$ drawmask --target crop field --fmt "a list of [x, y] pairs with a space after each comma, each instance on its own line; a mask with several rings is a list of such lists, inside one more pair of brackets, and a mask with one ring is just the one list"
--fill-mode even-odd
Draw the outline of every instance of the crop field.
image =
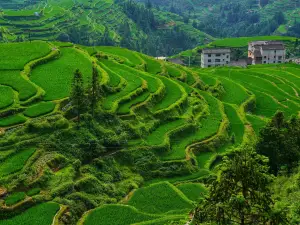
[[166, 213], [171, 211], [180, 210], [188, 210], [192, 208], [192, 204], [190, 200], [184, 195], [174, 186], [167, 182], [157, 183], [137, 190], [130, 199], [127, 204], [132, 206], [147, 213], [155, 213], [159, 214]]
[[53, 111], [55, 107], [55, 103], [51, 102], [40, 102], [40, 103], [33, 105], [28, 108], [24, 111], [24, 115], [28, 117], [39, 117], [39, 116], [47, 114]]
[[1, 178], [10, 174], [17, 172], [23, 168], [27, 161], [32, 155], [35, 151], [35, 149], [31, 148], [29, 149], [23, 150], [11, 156], [9, 156], [9, 158], [3, 161], [0, 166], [0, 178]]
[[[207, 192], [205, 186], [200, 183], [215, 175], [215, 166], [221, 161], [223, 156], [231, 154], [236, 148], [245, 145], [250, 138], [257, 138], [260, 131], [278, 110], [282, 110], [287, 118], [300, 113], [300, 66], [295, 64], [269, 65], [250, 66], [246, 68], [212, 68], [202, 69], [182, 66], [160, 61], [142, 54], [118, 47], [88, 47], [66, 43], [33, 41], [35, 42], [3, 45], [7, 51], [20, 51], [28, 49], [29, 54], [22, 53], [19, 57], [10, 56], [1, 58], [0, 75], [0, 138], [0, 189], [5, 186], [8, 194], [4, 197], [0, 197], [0, 207], [16, 206], [29, 203], [33, 198], [45, 202], [34, 206], [5, 220], [0, 220], [0, 224], [51, 225], [53, 221], [62, 221], [77, 210], [74, 205], [79, 206], [81, 213], [73, 218], [80, 225], [100, 224], [133, 225], [162, 225], [175, 223], [184, 224], [189, 220], [189, 213]], [[76, 68], [83, 72], [83, 105], [78, 118], [76, 106], [69, 98]], [[90, 94], [94, 62], [99, 70], [100, 95], [92, 115]], [[106, 12], [109, 18], [112, 1], [102, 1], [94, 0], [84, 5], [88, 7], [93, 5]], [[73, 6], [73, 0], [60, 0], [59, 4]], [[86, 17], [94, 14], [80, 14], [82, 24], [86, 24]], [[100, 29], [95, 23], [95, 29]]]
[[30, 80], [42, 88], [46, 93], [43, 100], [52, 100], [61, 99], [69, 96], [70, 92], [73, 75], [76, 69], [80, 69], [82, 73], [86, 85], [92, 73], [92, 64], [88, 57], [82, 54], [77, 50], [73, 48], [63, 48], [61, 51], [61, 56], [55, 60], [39, 66], [34, 69], [30, 77]]
[[51, 202], [46, 202], [48, 203], [43, 203], [28, 209], [21, 214], [14, 217], [10, 219], [2, 220], [0, 220], [0, 225], [15, 225], [19, 224], [26, 225], [51, 225], [53, 220], [53, 218], [59, 209], [59, 205], [57, 203]]
[[20, 71], [16, 70], [0, 70], [0, 85], [5, 85], [11, 87], [19, 93], [18, 98], [22, 101], [26, 100], [31, 97], [35, 95], [37, 91], [35, 87], [30, 81], [25, 79], [21, 76]]
[[197, 183], [183, 183], [177, 186], [177, 188], [181, 191], [191, 200], [197, 202], [202, 198], [204, 198], [206, 193], [207, 193], [207, 190], [204, 185]]
[[18, 43], [4, 44], [0, 44], [1, 53], [0, 64], [0, 70], [22, 70], [27, 63], [35, 59], [41, 58], [49, 53], [50, 53], [50, 47], [46, 42], [36, 41], [37, 42], [27, 43]]
[[0, 104], [0, 109], [5, 108], [9, 106], [14, 103], [14, 93], [12, 89], [12, 88], [5, 86], [1, 86], [0, 84], [0, 91], [1, 95]]

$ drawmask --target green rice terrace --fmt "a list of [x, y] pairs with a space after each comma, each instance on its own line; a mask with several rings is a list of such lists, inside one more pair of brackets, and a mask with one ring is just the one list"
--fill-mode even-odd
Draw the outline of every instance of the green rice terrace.
[[[186, 224], [194, 208], [207, 193], [205, 181], [216, 175], [215, 167], [225, 155], [229, 155], [235, 148], [256, 140], [260, 130], [278, 110], [284, 112], [285, 116], [300, 115], [300, 65], [286, 64], [251, 66], [246, 68], [230, 67], [201, 69], [192, 67], [188, 68], [155, 59], [140, 53], [117, 47], [88, 47], [57, 42], [32, 41], [19, 43], [0, 44], [0, 225], [52, 225], [67, 224], [90, 225], [145, 225]], [[93, 82], [94, 72], [99, 75], [97, 82], [101, 90], [101, 96], [96, 102], [92, 113], [88, 110], [89, 101], [76, 102], [81, 106], [80, 111], [70, 99], [73, 95], [74, 73], [78, 68], [81, 74], [84, 89], [89, 90]], [[51, 13], [57, 13], [57, 19], [66, 15], [58, 9], [51, 9]], [[14, 18], [18, 16], [11, 12], [8, 16]], [[88, 90], [83, 99], [91, 95]]]

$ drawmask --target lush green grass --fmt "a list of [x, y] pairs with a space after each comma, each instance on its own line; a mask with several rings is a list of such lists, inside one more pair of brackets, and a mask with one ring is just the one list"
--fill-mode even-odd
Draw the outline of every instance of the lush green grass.
[[14, 102], [14, 93], [12, 89], [12, 88], [5, 86], [1, 86], [0, 84], [0, 91], [1, 95], [0, 102], [0, 109], [6, 108], [7, 107], [13, 104]]
[[35, 95], [37, 91], [33, 84], [29, 81], [24, 79], [20, 74], [20, 71], [16, 70], [0, 70], [0, 84], [9, 86], [11, 87], [18, 92], [19, 92], [19, 99], [22, 100], [26, 100], [31, 97]]
[[165, 65], [166, 68], [169, 75], [172, 77], [176, 78], [181, 77], [182, 74], [181, 71], [173, 66], [169, 65]]
[[23, 150], [11, 156], [3, 162], [0, 165], [0, 178], [16, 172], [22, 169], [26, 163], [26, 162], [32, 155], [35, 151], [35, 149], [31, 148], [29, 149]]
[[75, 70], [78, 69], [82, 72], [85, 84], [87, 84], [92, 74], [92, 64], [88, 57], [83, 54], [79, 51], [74, 48], [61, 48], [61, 55], [58, 59], [51, 61], [46, 64], [41, 65], [32, 70], [31, 80], [38, 85], [44, 89], [46, 93], [44, 100], [52, 100], [61, 99], [69, 96], [71, 90], [71, 86]]
[[21, 214], [14, 217], [10, 219], [4, 220], [0, 220], [0, 225], [51, 225], [53, 220], [53, 218], [59, 209], [60, 208], [58, 204], [57, 203], [47, 202], [48, 203], [43, 203], [28, 209]]
[[150, 57], [144, 55], [140, 55], [142, 58], [146, 63], [147, 72], [153, 74], [157, 74], [161, 72], [161, 64], [156, 60]]
[[182, 215], [172, 215], [164, 217], [161, 218], [148, 221], [137, 223], [133, 225], [159, 225], [176, 224], [181, 224], [187, 221], [188, 221], [188, 216]]
[[173, 104], [180, 100], [183, 94], [183, 93], [175, 82], [168, 79], [164, 77], [159, 77], [162, 81], [165, 86], [166, 92], [163, 99], [152, 108], [152, 111], [155, 112], [160, 110], [165, 109], [169, 107]]
[[5, 118], [0, 119], [0, 127], [7, 127], [19, 124], [26, 122], [26, 118], [21, 114], [15, 114], [17, 115], [13, 115]]
[[102, 63], [99, 63], [102, 68], [106, 71], [109, 77], [109, 83], [108, 85], [112, 87], [116, 87], [120, 84], [121, 80], [120, 76], [113, 71], [107, 67]]
[[[120, 91], [120, 92], [109, 95], [104, 99], [103, 104], [103, 108], [107, 110], [113, 109], [112, 108], [113, 106], [125, 97], [129, 95], [135, 91], [136, 89], [141, 87], [142, 85], [142, 79], [134, 75], [130, 72], [123, 70], [120, 72], [121, 76], [127, 81], [127, 84], [125, 88]], [[105, 62], [105, 63], [108, 67], [113, 66], [115, 64], [108, 61]]]
[[188, 198], [184, 195], [174, 186], [167, 182], [162, 182], [160, 183], [153, 184], [147, 187], [141, 188], [135, 191], [131, 198], [129, 199], [128, 204], [137, 208], [138, 209], [148, 213], [155, 213], [160, 214], [176, 210], [185, 210], [189, 211], [193, 206]]
[[94, 224], [103, 225], [131, 225], [139, 222], [151, 220], [156, 219], [161, 217], [157, 215], [155, 215], [147, 214], [143, 212], [139, 211], [135, 208], [131, 206], [123, 205], [116, 205], [110, 204], [112, 205], [105, 205], [95, 209], [90, 212], [87, 216], [83, 223], [85, 225], [96, 225]]
[[40, 58], [48, 54], [51, 50], [49, 46], [46, 42], [36, 41], [35, 41], [31, 43], [26, 42], [18, 43], [0, 44], [1, 53], [0, 56], [0, 70], [6, 69], [5, 70], [19, 69], [20, 70], [24, 68], [25, 64], [31, 61], [32, 60]]
[[207, 190], [203, 184], [197, 183], [183, 183], [176, 186], [179, 190], [180, 190], [191, 200], [197, 202], [202, 198], [204, 198], [204, 197], [207, 192]]
[[125, 64], [132, 66], [139, 65], [143, 63], [143, 61], [138, 55], [138, 54], [132, 51], [129, 51], [128, 49], [116, 47], [106, 46], [100, 46], [102, 47], [97, 47], [95, 48], [99, 51], [103, 51], [103, 52], [111, 54], [116, 55], [124, 59], [126, 59], [128, 60], [125, 60]]
[[215, 153], [211, 152], [200, 152], [202, 153], [198, 153], [196, 156], [196, 157], [198, 164], [199, 168], [205, 168], [205, 167], [207, 163]]
[[120, 104], [120, 105], [118, 109], [118, 113], [121, 114], [126, 114], [130, 113], [131, 107], [132, 107], [147, 100], [150, 95], [150, 93], [151, 92], [147, 91], [145, 92], [144, 92], [140, 95], [136, 97], [135, 97], [129, 101]]
[[258, 134], [259, 136], [259, 133], [260, 129], [264, 127], [265, 126], [267, 122], [259, 117], [254, 115], [247, 114], [246, 117], [247, 119], [251, 124], [257, 136]]
[[244, 134], [244, 125], [239, 116], [237, 112], [237, 109], [233, 106], [228, 104], [224, 104], [225, 112], [229, 120], [230, 124], [230, 135], [234, 135], [235, 139], [235, 140], [234, 144], [237, 145], [242, 143]]
[[23, 192], [17, 192], [15, 193], [14, 193], [10, 195], [5, 199], [5, 203], [7, 206], [11, 206], [25, 199], [26, 197], [25, 193]]
[[32, 188], [34, 189], [30, 189], [29, 192], [28, 190], [26, 194], [29, 196], [33, 196], [39, 194], [41, 190], [40, 188]]
[[186, 121], [183, 119], [177, 119], [179, 120], [169, 121], [164, 124], [162, 124], [149, 135], [145, 138], [146, 143], [152, 146], [163, 144], [164, 140], [166, 139], [168, 134], [172, 131], [186, 124]]
[[253, 41], [266, 40], [271, 40], [290, 41], [295, 41], [296, 39], [297, 38], [282, 36], [258, 36], [254, 37], [247, 37], [229, 38], [221, 39], [210, 43], [209, 46], [226, 47], [243, 47], [247, 46], [249, 42]]
[[24, 115], [32, 118], [47, 114], [53, 111], [55, 107], [55, 103], [51, 102], [41, 102], [39, 103], [38, 103], [29, 107], [24, 111]]

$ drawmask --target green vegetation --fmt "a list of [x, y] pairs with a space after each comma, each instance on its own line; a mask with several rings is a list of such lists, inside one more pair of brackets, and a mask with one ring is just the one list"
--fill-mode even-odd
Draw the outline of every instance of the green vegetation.
[[18, 224], [29, 225], [51, 225], [53, 220], [53, 218], [59, 209], [59, 205], [57, 203], [47, 202], [48, 203], [43, 203], [28, 209], [21, 214], [9, 219], [0, 220], [0, 224], [3, 225], [14, 225]]
[[157, 214], [165, 213], [170, 211], [179, 210], [188, 210], [192, 208], [191, 202], [174, 186], [167, 182], [163, 182], [161, 183], [153, 184], [147, 187], [142, 188], [135, 191], [133, 195], [128, 202], [129, 205], [133, 206], [138, 209], [148, 213], [159, 213]]
[[27, 161], [32, 155], [35, 151], [35, 149], [31, 148], [29, 149], [23, 150], [13, 155], [9, 156], [9, 158], [4, 161], [0, 166], [0, 178], [16, 172], [22, 169], [25, 165]]
[[[91, 62], [88, 57], [82, 54], [77, 50], [73, 48], [61, 48], [61, 54], [59, 58], [55, 60], [39, 66], [34, 69], [30, 77], [31, 81], [32, 81], [42, 88], [46, 93], [43, 100], [54, 100], [64, 98], [69, 96], [71, 88], [71, 84], [73, 75], [76, 69], [80, 68], [83, 72], [83, 78], [86, 85], [92, 73], [92, 66]], [[50, 79], [47, 78], [50, 77]]]
[[207, 189], [201, 184], [197, 183], [183, 183], [177, 186], [177, 188], [183, 192], [190, 200], [197, 202], [202, 198], [204, 198], [207, 193]]
[[21, 114], [18, 114], [4, 118], [0, 119], [0, 127], [7, 127], [15, 125], [21, 124], [25, 122], [26, 122], [26, 118], [22, 115]]
[[[120, 224], [129, 225], [144, 221], [151, 220], [158, 218], [159, 218], [159, 216], [143, 213], [139, 211], [135, 208], [130, 206], [124, 205], [105, 205], [94, 210], [90, 213], [88, 215], [82, 224], [86, 225], [90, 225], [99, 224], [103, 225]], [[100, 217], [102, 219], [99, 221]]]
[[24, 192], [18, 192], [14, 193], [10, 195], [5, 199], [5, 203], [7, 206], [11, 206], [25, 199], [26, 196]]
[[12, 103], [13, 105], [14, 99], [14, 94], [13, 90], [9, 87], [4, 86], [0, 86], [1, 99], [0, 100], [0, 109], [5, 108], [11, 105]]
[[[241, 196], [240, 186], [233, 188], [223, 188], [222, 184], [235, 187], [231, 180], [246, 178], [250, 174], [248, 165], [255, 165], [260, 175], [267, 171], [266, 159], [255, 155], [243, 166], [236, 149], [252, 148], [269, 158], [270, 171], [278, 176], [292, 175], [298, 166], [299, 156], [299, 113], [300, 109], [299, 88], [300, 66], [295, 64], [249, 66], [248, 68], [212, 68], [202, 69], [182, 66], [160, 61], [142, 54], [118, 47], [89, 47], [58, 42], [47, 42], [52, 54], [34, 53], [35, 59], [20, 69], [0, 69], [0, 88], [5, 95], [0, 101], [4, 106], [0, 111], [0, 195], [4, 193], [0, 206], [0, 224], [53, 224], [118, 224], [160, 224], [185, 224], [197, 205], [206, 214], [200, 218], [216, 218], [216, 206], [208, 199], [217, 199], [216, 205], [224, 205], [224, 210], [241, 209], [248, 214], [253, 212], [253, 204], [264, 207], [246, 196], [248, 206], [235, 204], [231, 200]], [[104, 13], [108, 17], [115, 13], [112, 0], [83, 2], [75, 6], [72, 0], [57, 1], [60, 6], [80, 11], [81, 23], [85, 25], [86, 17], [94, 18], [92, 7], [97, 7], [99, 15]], [[45, 17], [49, 18], [49, 13], [59, 13], [50, 19], [64, 21], [69, 12], [53, 7], [52, 11], [41, 2], [40, 9], [45, 8]], [[22, 19], [15, 23], [34, 22], [30, 15], [32, 8], [28, 7], [28, 15], [20, 10], [9, 14], [10, 20], [21, 15]], [[287, 209], [288, 219], [298, 221], [294, 212], [296, 205]], [[111, 26], [102, 27], [111, 38], [119, 32], [111, 33]], [[236, 177], [223, 180], [228, 168]], [[215, 191], [210, 184], [221, 182], [221, 187]], [[286, 204], [286, 196], [277, 196], [280, 201]], [[96, 24], [91, 20], [89, 24], [95, 24], [95, 30], [100, 29], [101, 23]], [[260, 158], [263, 165], [263, 171], [256, 165]], [[260, 189], [255, 189], [254, 194], [264, 195]], [[136, 34], [136, 28], [131, 26], [132, 34]], [[120, 13], [112, 23], [122, 18]], [[122, 25], [123, 33], [127, 33], [126, 26]], [[82, 7], [91, 9], [88, 14]], [[13, 61], [8, 60], [7, 64], [15, 65]], [[71, 21], [60, 22], [63, 26]], [[240, 214], [234, 213], [234, 217], [239, 218]], [[282, 112], [273, 117], [278, 110]], [[53, 1], [47, 1], [51, 7]], [[271, 202], [268, 207], [274, 209]], [[166, 32], [162, 27], [161, 32]]]
[[47, 114], [53, 111], [55, 107], [55, 103], [51, 102], [40, 102], [40, 103], [33, 105], [28, 108], [24, 111], [24, 115], [30, 117], [36, 117]]

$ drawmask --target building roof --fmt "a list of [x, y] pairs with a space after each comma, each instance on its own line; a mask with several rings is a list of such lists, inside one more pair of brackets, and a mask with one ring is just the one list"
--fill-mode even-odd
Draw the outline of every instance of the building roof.
[[226, 53], [230, 53], [231, 51], [230, 49], [220, 48], [212, 48], [210, 49], [204, 49], [203, 48], [202, 53], [207, 54], [211, 54]]
[[249, 45], [249, 50], [251, 45], [252, 46], [256, 49], [261, 48], [263, 50], [284, 50], [285, 48], [284, 43], [280, 41], [253, 41], [255, 42], [250, 42]]

